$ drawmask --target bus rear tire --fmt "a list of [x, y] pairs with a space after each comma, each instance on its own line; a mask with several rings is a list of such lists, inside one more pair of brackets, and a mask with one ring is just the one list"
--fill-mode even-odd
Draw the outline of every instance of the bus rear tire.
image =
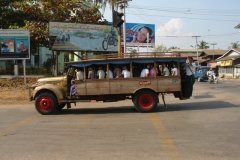
[[136, 109], [140, 112], [152, 112], [156, 110], [158, 102], [159, 102], [157, 94], [151, 91], [147, 90], [143, 90], [136, 93], [136, 94], [133, 99], [134, 104]]

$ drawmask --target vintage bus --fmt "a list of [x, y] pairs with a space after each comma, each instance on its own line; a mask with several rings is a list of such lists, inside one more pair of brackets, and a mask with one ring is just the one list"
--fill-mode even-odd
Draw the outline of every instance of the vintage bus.
[[[124, 54], [123, 56], [111, 55], [102, 55], [99, 57], [93, 57], [84, 59], [80, 61], [69, 62], [65, 64], [68, 69], [67, 75], [61, 77], [43, 78], [39, 79], [36, 84], [29, 88], [30, 99], [35, 101], [35, 106], [37, 111], [42, 114], [51, 114], [56, 113], [66, 106], [70, 109], [71, 103], [95, 100], [96, 101], [110, 102], [131, 99], [136, 109], [140, 112], [151, 112], [157, 109], [159, 101], [159, 97], [162, 97], [163, 102], [165, 105], [164, 96], [166, 94], [173, 94], [176, 98], [185, 99], [183, 95], [184, 75], [182, 65], [186, 61], [186, 57], [182, 57], [178, 54], [170, 53], [136, 53], [132, 54]], [[72, 95], [70, 94], [71, 84], [75, 86], [76, 95]], [[171, 71], [175, 67], [177, 70], [178, 74], [172, 76]], [[82, 72], [80, 78], [75, 76], [75, 71], [79, 71]], [[148, 71], [146, 76], [140, 74], [144, 69]], [[123, 75], [126, 73], [122, 70], [126, 70], [128, 75]], [[100, 68], [101, 72], [96, 71]], [[169, 73], [165, 73], [167, 69]]]

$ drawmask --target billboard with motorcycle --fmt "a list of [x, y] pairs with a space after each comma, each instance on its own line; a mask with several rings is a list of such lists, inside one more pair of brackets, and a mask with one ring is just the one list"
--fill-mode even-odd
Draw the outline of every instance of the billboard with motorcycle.
[[49, 25], [49, 35], [55, 37], [55, 41], [52, 47], [52, 50], [71, 51], [98, 51], [113, 52], [117, 52], [118, 47], [117, 46], [117, 40], [118, 34], [117, 30], [113, 27], [109, 25], [104, 25], [82, 24], [70, 23], [54, 22], [50, 22]]

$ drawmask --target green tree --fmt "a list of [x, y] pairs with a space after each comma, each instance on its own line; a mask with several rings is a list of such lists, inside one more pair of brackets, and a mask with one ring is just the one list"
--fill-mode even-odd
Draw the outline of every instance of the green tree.
[[14, 3], [16, 7], [23, 12], [28, 15], [29, 18], [25, 20], [25, 24], [24, 28], [31, 30], [31, 39], [36, 43], [44, 46], [48, 46], [49, 42], [48, 31], [48, 23], [51, 21], [67, 22], [78, 23], [83, 23], [94, 24], [99, 23], [102, 18], [102, 15], [99, 10], [97, 6], [87, 1], [67, 0], [56, 0], [58, 1], [41, 0], [37, 1], [33, 0], [23, 0], [23, 2]]
[[23, 1], [21, 0], [1, 0], [0, 3], [0, 28], [3, 29], [7, 29], [11, 27], [12, 26], [17, 26], [21, 27], [24, 26], [24, 22], [23, 19], [27, 19], [28, 17], [25, 13], [20, 10], [17, 9], [15, 5], [15, 3], [19, 3]]
[[176, 49], [180, 49], [181, 48], [174, 46], [172, 46], [168, 48], [168, 52], [169, 51]]
[[198, 47], [200, 49], [208, 49], [209, 48], [208, 43], [202, 40], [202, 41], [199, 42]]
[[4, 7], [1, 7], [1, 19], [2, 28], [24, 28], [30, 30], [31, 40], [31, 45], [37, 44], [45, 46], [48, 46], [49, 42], [48, 29], [48, 23], [51, 21], [67, 22], [78, 23], [84, 23], [91, 24], [102, 23], [101, 20], [103, 16], [99, 10], [99, 6], [89, 1], [85, 0], [58, 0], [54, 1], [44, 0], [1, 0], [1, 5]]
[[240, 44], [238, 40], [237, 42], [232, 42], [231, 44], [231, 48], [235, 49], [239, 49], [240, 48]]

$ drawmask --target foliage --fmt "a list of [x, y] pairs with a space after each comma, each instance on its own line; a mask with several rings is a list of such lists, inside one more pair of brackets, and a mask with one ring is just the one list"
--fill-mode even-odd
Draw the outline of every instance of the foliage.
[[234, 49], [239, 49], [240, 48], [240, 44], [238, 40], [237, 42], [232, 42], [231, 44], [231, 48]]
[[20, 3], [24, 0], [1, 0], [0, 3], [0, 22], [0, 28], [4, 29], [11, 28], [16, 28], [24, 26], [24, 22], [23, 19], [27, 19], [28, 16], [25, 13], [15, 7], [17, 6], [13, 5], [16, 3]]
[[208, 43], [202, 40], [202, 41], [199, 42], [198, 47], [200, 49], [208, 49], [209, 47]]
[[236, 29], [240, 29], [240, 24], [239, 24], [234, 27]]
[[155, 47], [153, 51], [156, 52], [167, 52], [168, 51], [167, 47], [162, 44], [158, 45], [156, 48]]
[[168, 48], [168, 51], [171, 51], [175, 49], [180, 49], [180, 48], [176, 46], [172, 46]]
[[21, 28], [30, 29], [31, 39], [35, 44], [39, 44], [44, 46], [48, 46], [49, 42], [48, 31], [48, 23], [51, 21], [67, 22], [78, 23], [83, 23], [92, 24], [101, 23], [102, 15], [99, 10], [98, 6], [93, 4], [86, 0], [50, 0], [52, 1], [46, 0], [3, 0], [4, 6], [1, 11], [2, 11], [1, 20], [3, 21], [4, 27], [2, 28]]

